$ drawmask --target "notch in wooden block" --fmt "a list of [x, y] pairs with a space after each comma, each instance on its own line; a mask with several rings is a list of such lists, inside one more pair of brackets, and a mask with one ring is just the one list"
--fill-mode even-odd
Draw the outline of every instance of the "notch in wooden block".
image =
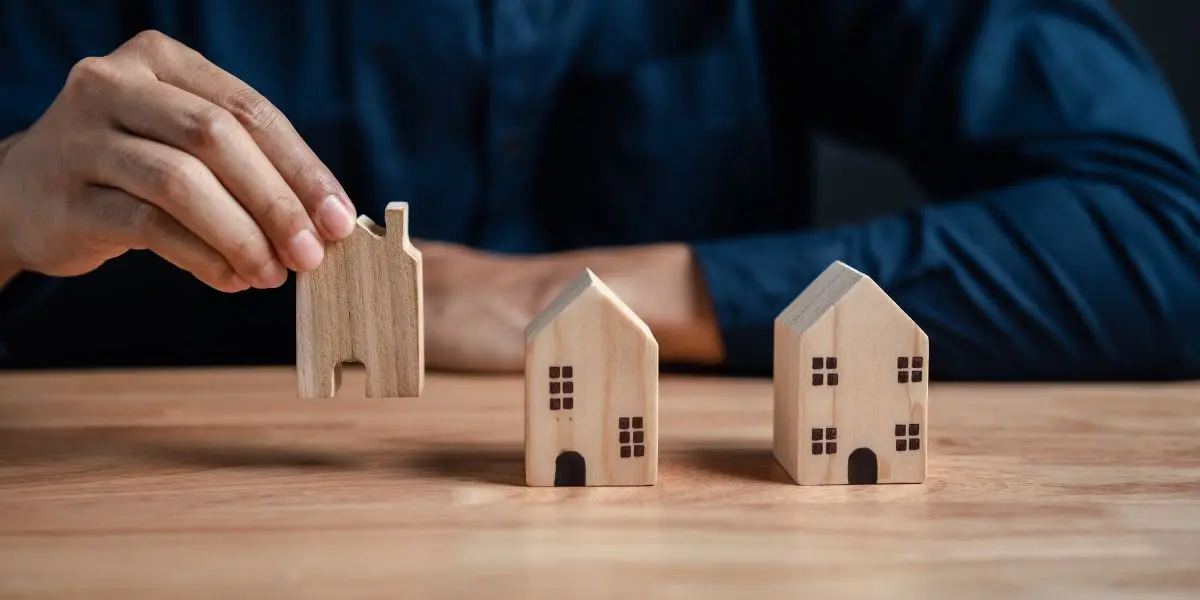
[[648, 326], [590, 270], [584, 270], [526, 329], [525, 450], [526, 483], [530, 486], [639, 486], [656, 484], [658, 471], [658, 404], [659, 360], [658, 345]]
[[401, 202], [389, 203], [385, 210], [385, 230], [364, 215], [359, 217], [354, 231], [344, 240], [327, 244], [325, 258], [318, 268], [297, 276], [297, 364], [299, 397], [326, 398], [335, 396], [340, 387], [342, 363], [361, 362], [367, 371], [366, 396], [372, 398], [418, 397], [422, 393], [424, 381], [424, 341], [422, 256], [408, 237], [408, 204]]
[[929, 351], [929, 338], [875, 281], [842, 262], [834, 262], [777, 317], [774, 327], [774, 455], [793, 480], [800, 485], [901, 483], [923, 483], [927, 470]]

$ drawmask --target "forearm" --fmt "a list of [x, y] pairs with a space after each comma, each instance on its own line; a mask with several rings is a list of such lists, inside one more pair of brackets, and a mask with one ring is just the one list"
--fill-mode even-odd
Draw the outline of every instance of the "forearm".
[[[9, 215], [3, 210], [4, 200], [0, 197], [0, 290], [4, 289], [11, 280], [21, 271], [16, 259], [7, 252], [8, 246], [6, 237], [8, 228], [11, 224]], [[3, 173], [3, 165], [8, 151], [22, 134], [18, 133], [0, 141], [0, 173]]]
[[697, 254], [719, 286], [714, 296], [729, 356], [750, 368], [766, 367], [770, 356], [768, 314], [801, 290], [780, 288], [779, 279], [800, 286], [837, 257], [873, 276], [930, 335], [934, 377], [966, 379], [1162, 379], [1200, 376], [1200, 309], [1200, 165], [1184, 119], [1152, 59], [1105, 0], [1046, 0], [1026, 3], [899, 0], [823, 3], [807, 46], [826, 59], [804, 74], [812, 108], [805, 117], [824, 133], [899, 159], [938, 206], [836, 230], [702, 246]]
[[[724, 357], [720, 334], [704, 282], [690, 248], [683, 244], [660, 244], [625, 248], [581, 250], [554, 255], [545, 260], [549, 275], [545, 280], [557, 282], [569, 279], [585, 268], [589, 268], [615, 292], [650, 328], [659, 345], [660, 360], [666, 363], [705, 365], [719, 364]], [[539, 293], [542, 305], [561, 290], [549, 287]]]
[[700, 244], [695, 251], [708, 277], [731, 367], [767, 373], [771, 365], [773, 319], [831, 260], [842, 260], [873, 277], [930, 336], [935, 375], [940, 378], [984, 380], [1165, 379], [1200, 376], [1200, 339], [1188, 333], [1200, 330], [1200, 218], [1200, 192], [1166, 185], [1125, 186], [1065, 179], [1033, 181], [967, 197], [960, 202], [830, 230]]

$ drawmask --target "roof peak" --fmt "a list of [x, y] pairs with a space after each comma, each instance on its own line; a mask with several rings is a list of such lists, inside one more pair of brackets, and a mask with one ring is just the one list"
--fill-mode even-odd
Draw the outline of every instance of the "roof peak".
[[804, 332], [860, 282], [872, 280], [862, 272], [839, 260], [835, 260], [794, 299], [780, 314], [777, 319], [783, 325], [797, 331]]
[[563, 289], [528, 325], [525, 332], [526, 340], [532, 340], [554, 321], [565, 310], [589, 290], [595, 290], [609, 301], [637, 327], [643, 331], [648, 337], [653, 337], [647, 325], [606, 284], [589, 268], [585, 267], [581, 273], [567, 284]]

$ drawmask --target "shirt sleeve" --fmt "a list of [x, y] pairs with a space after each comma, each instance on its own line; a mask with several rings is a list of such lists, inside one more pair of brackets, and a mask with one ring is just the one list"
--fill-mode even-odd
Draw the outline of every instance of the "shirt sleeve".
[[1167, 379], [1200, 377], [1200, 166], [1186, 123], [1156, 66], [1116, 15], [1100, 0], [1050, 0], [1034, 3], [973, 0], [823, 2], [815, 54], [822, 58], [815, 84], [818, 123], [830, 134], [898, 158], [936, 202], [928, 207], [845, 226], [699, 243], [693, 246], [717, 313], [731, 370], [770, 372], [774, 317], [833, 260], [842, 260], [873, 277], [930, 336], [934, 377], [949, 379], [1022, 380]]

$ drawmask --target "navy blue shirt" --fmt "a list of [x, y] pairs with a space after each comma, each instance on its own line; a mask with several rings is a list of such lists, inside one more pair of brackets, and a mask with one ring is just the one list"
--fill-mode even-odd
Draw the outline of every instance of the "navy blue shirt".
[[[1175, 378], [1200, 376], [1200, 163], [1177, 105], [1149, 56], [1101, 0], [811, 0], [807, 2], [622, 0], [266, 1], [0, 0], [0, 136], [27, 128], [51, 102], [73, 64], [85, 56], [107, 54], [142, 29], [156, 28], [199, 51], [273, 100], [341, 180], [361, 212], [380, 220], [387, 201], [409, 201], [413, 237], [453, 241], [502, 252], [537, 253], [587, 246], [683, 241], [692, 244], [714, 301], [731, 371], [770, 373], [774, 316], [824, 268], [838, 258], [874, 277], [929, 334], [938, 377], [1001, 379]], [[26, 273], [4, 290], [0, 303], [6, 368], [97, 365], [294, 363], [294, 287], [224, 296], [147, 253], [120, 258], [86, 276], [56, 281]], [[935, 201], [927, 207], [830, 229], [812, 226], [811, 140], [817, 132], [899, 158]]]

